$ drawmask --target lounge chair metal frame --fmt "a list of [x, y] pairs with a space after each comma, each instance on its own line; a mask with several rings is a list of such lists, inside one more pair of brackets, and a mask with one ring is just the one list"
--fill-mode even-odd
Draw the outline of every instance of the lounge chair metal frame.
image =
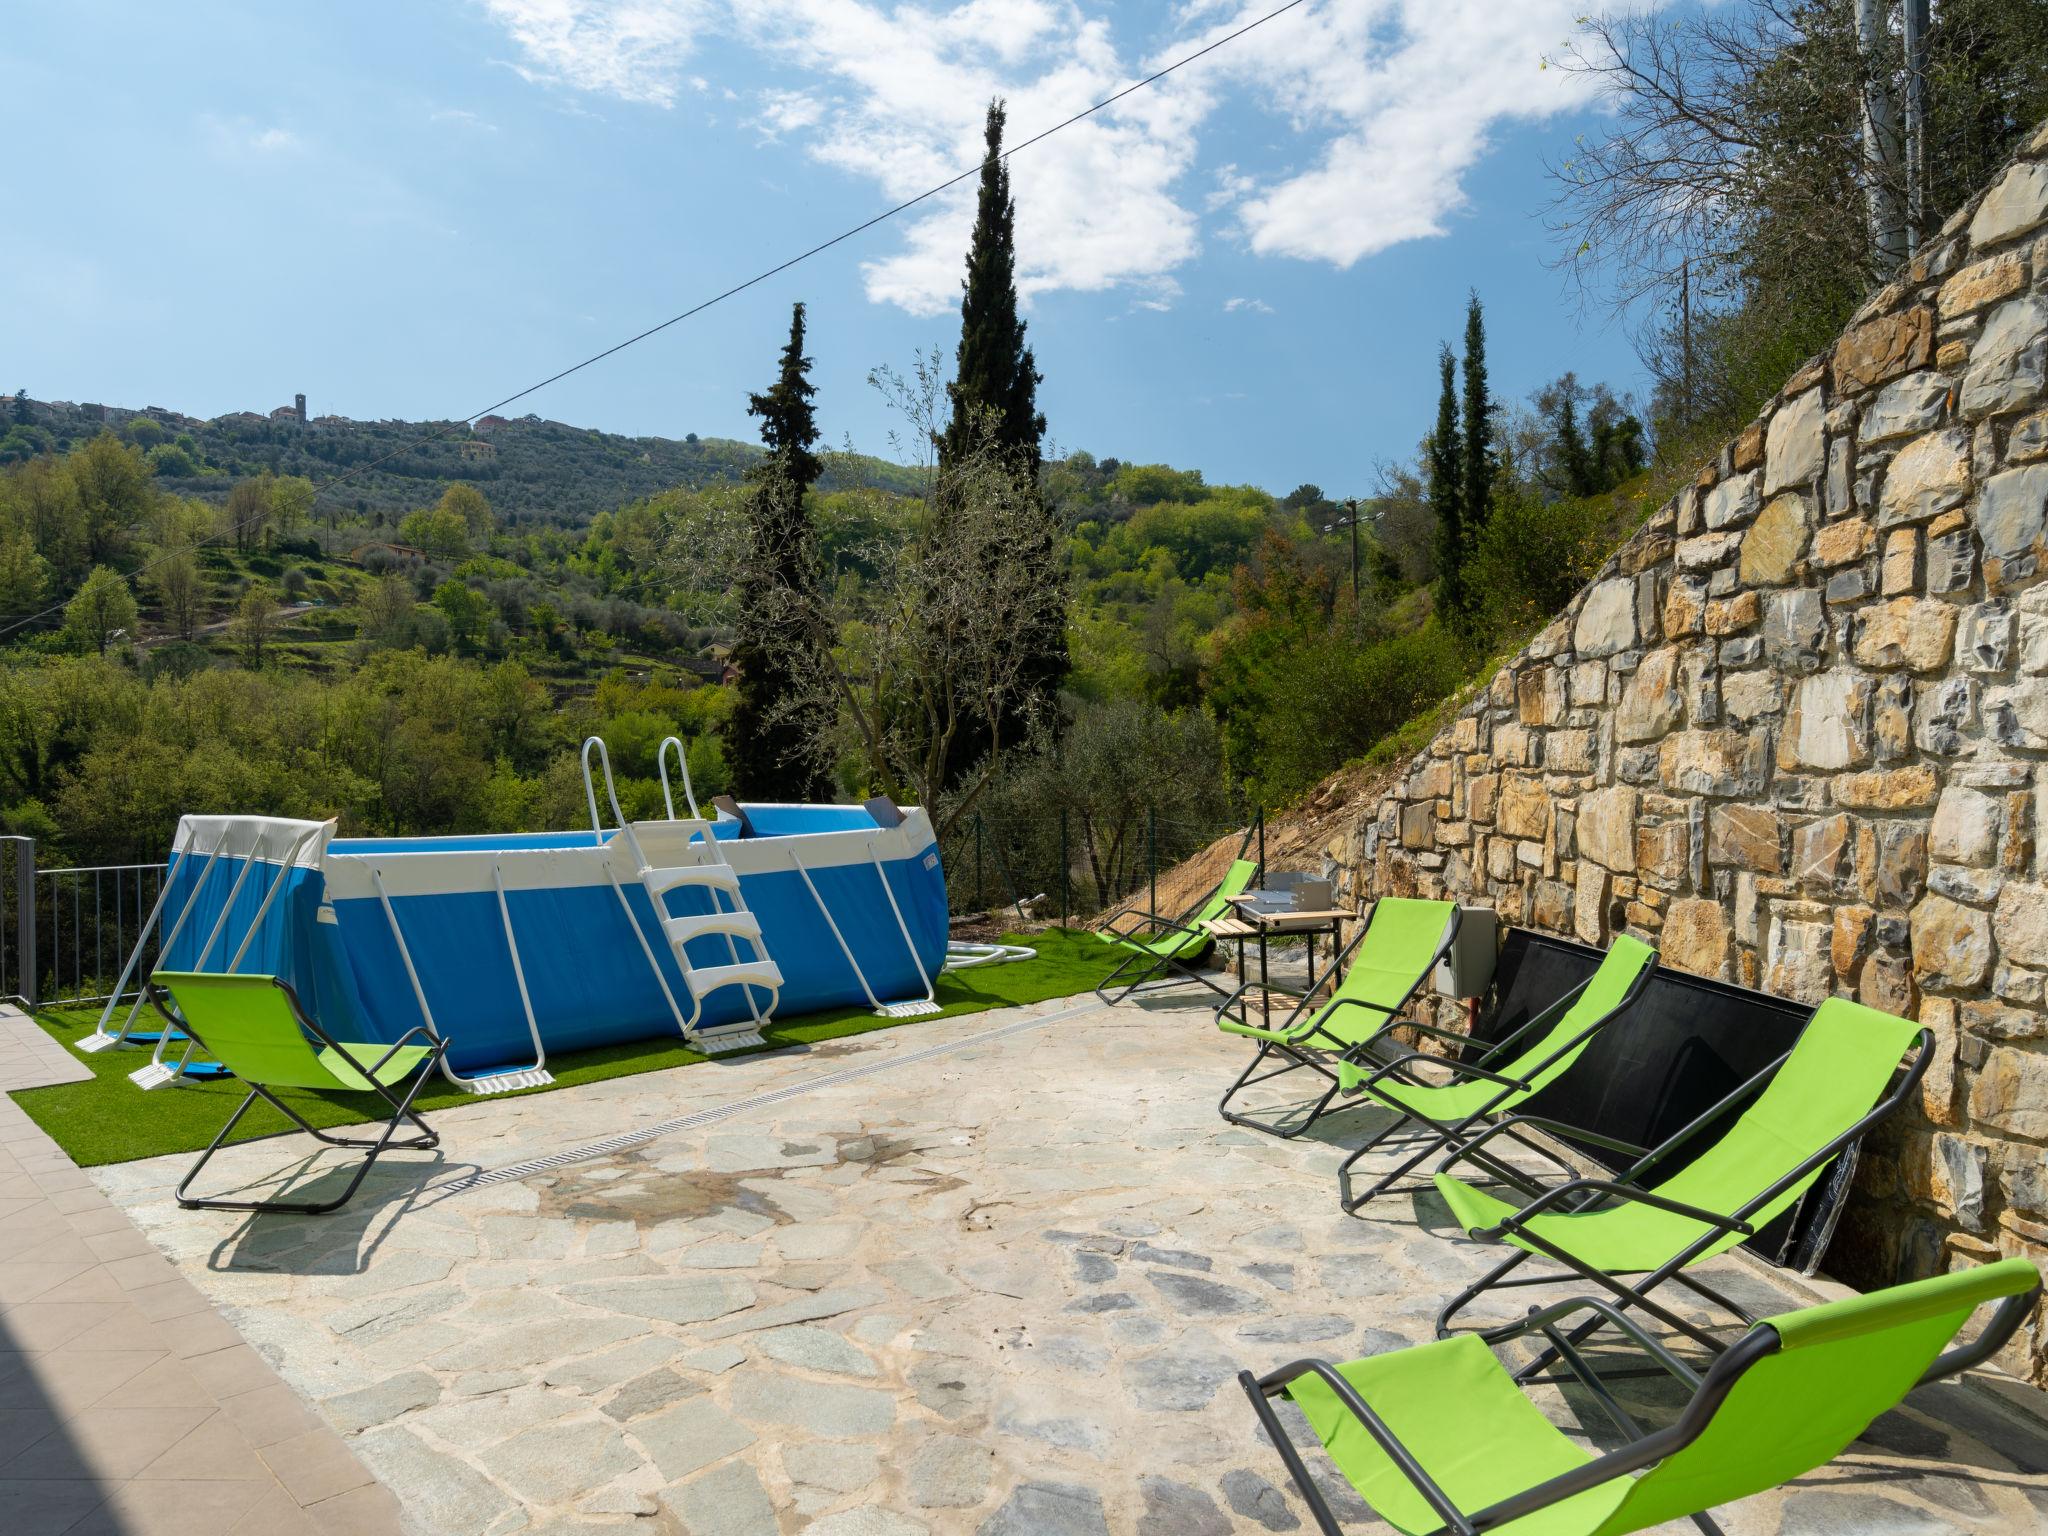
[[[1397, 1118], [1345, 1158], [1339, 1168], [1340, 1203], [1346, 1214], [1354, 1214], [1379, 1195], [1397, 1192], [1410, 1193], [1434, 1188], [1428, 1180], [1401, 1183], [1418, 1165], [1445, 1147], [1460, 1151], [1475, 1144], [1474, 1128], [1489, 1126], [1502, 1104], [1534, 1094], [1537, 1080], [1555, 1064], [1583, 1048], [1595, 1034], [1630, 1011], [1659, 969], [1652, 950], [1620, 1001], [1514, 1078], [1494, 1069], [1514, 1059], [1513, 1052], [1525, 1037], [1540, 1036], [1571, 1010], [1593, 981], [1592, 975], [1469, 1062], [1408, 1048], [1378, 1067], [1353, 1090], [1397, 1112]], [[1416, 1069], [1425, 1064], [1460, 1078], [1498, 1084], [1501, 1091], [1483, 1107], [1454, 1122], [1441, 1120], [1372, 1091], [1388, 1079], [1424, 1090], [1439, 1086], [1420, 1077]], [[1421, 1144], [1420, 1148], [1361, 1194], [1351, 1193], [1351, 1169], [1366, 1155], [1391, 1142], [1397, 1145]], [[1404, 1026], [1456, 1047], [1472, 1044], [1469, 1035], [1412, 1022]], [[1548, 1148], [1517, 1134], [1510, 1138], [1575, 1175]], [[1605, 1141], [1557, 1121], [1540, 1122], [1557, 1134], [1593, 1141]], [[1406, 1129], [1412, 1124], [1427, 1128], [1414, 1133]]]
[[[1438, 1338], [1449, 1335], [1456, 1314], [1490, 1289], [1565, 1283], [1570, 1275], [1509, 1276], [1538, 1252], [1613, 1295], [1621, 1309], [1638, 1307], [1715, 1354], [1727, 1348], [1720, 1339], [1650, 1298], [1648, 1293], [1671, 1279], [1748, 1325], [1756, 1319], [1732, 1299], [1683, 1271], [1731, 1232], [1749, 1240], [1761, 1229], [1748, 1219], [1842, 1154], [1913, 1095], [1933, 1058], [1933, 1031], [1921, 1028], [1911, 1044], [1913, 1059], [1901, 1066], [1891, 1090], [1869, 1112], [1731, 1212], [1720, 1212], [1670, 1199], [1641, 1187], [1640, 1181], [1703, 1130], [1760, 1092], [1793, 1053], [1789, 1050], [1652, 1150], [1594, 1136], [1535, 1117], [1508, 1116], [1445, 1158], [1438, 1172], [1468, 1159], [1531, 1197], [1528, 1204], [1501, 1221], [1470, 1234], [1481, 1242], [1500, 1242], [1511, 1235], [1526, 1244], [1445, 1304], [1435, 1321]], [[1609, 1198], [1647, 1205], [1704, 1223], [1708, 1229], [1634, 1284], [1584, 1263], [1562, 1246], [1529, 1229], [1530, 1220], [1552, 1210], [1587, 1211]], [[1546, 1189], [1484, 1150], [1486, 1143], [1501, 1135], [1531, 1145], [1517, 1130], [1531, 1125], [1617, 1151], [1640, 1154], [1637, 1162], [1608, 1179], [1578, 1176]], [[1554, 1348], [1545, 1350], [1518, 1379], [1531, 1380], [1557, 1356]], [[1554, 1164], [1566, 1166], [1556, 1154], [1545, 1152]]]
[[[1196, 918], [1222, 890], [1226, 880], [1220, 880], [1199, 899], [1172, 918], [1149, 912], [1128, 911], [1112, 918], [1102, 931], [1104, 935], [1125, 941], [1129, 951], [1094, 991], [1104, 1004], [1112, 1007], [1144, 989], [1157, 989], [1192, 981], [1223, 997], [1229, 991], [1180, 957], [1187, 952], [1204, 952], [1213, 944], [1213, 936], [1195, 925]], [[1114, 924], [1131, 918], [1148, 929], [1154, 939], [1177, 933], [1185, 942], [1166, 954], [1144, 944], [1140, 933], [1119, 931]], [[1247, 828], [1232, 863], [1242, 862], [1259, 827]], [[1254, 861], [1251, 882], [1263, 877], [1263, 861]], [[1124, 975], [1134, 967], [1140, 968], [1133, 977]]]
[[[1346, 962], [1366, 943], [1380, 908], [1377, 901], [1364, 924], [1273, 1033], [1287, 1034], [1307, 1010], [1317, 1009], [1315, 1023], [1286, 1041], [1262, 1039], [1252, 1061], [1219, 1099], [1219, 1112], [1226, 1121], [1287, 1140], [1301, 1136], [1327, 1112], [1342, 1083], [1329, 1063], [1340, 1059], [1360, 1064], [1377, 1061], [1368, 1048], [1406, 1011], [1452, 948], [1462, 920], [1462, 908], [1454, 904], [1433, 956], [1393, 1007], [1333, 994], [1330, 1003], [1315, 1004], [1315, 995], [1331, 982], [1341, 987]], [[1328, 1087], [1298, 1124], [1291, 1127], [1229, 1109], [1230, 1101], [1246, 1088], [1305, 1068], [1327, 1080]], [[1384, 1015], [1378, 1029], [1366, 1041], [1347, 1041], [1325, 1029], [1327, 1021], [1342, 1007]], [[1253, 985], [1248, 978], [1225, 997], [1215, 1014], [1219, 1022]], [[1269, 1055], [1283, 1056], [1287, 1064], [1263, 1073], [1257, 1072]], [[1416, 1023], [1414, 1027], [1432, 1035], [1443, 1032]], [[1315, 1044], [1318, 1035], [1329, 1044]]]
[[[379, 1156], [390, 1150], [429, 1150], [439, 1145], [439, 1135], [412, 1108], [414, 1100], [440, 1064], [448, 1044], [422, 1024], [407, 1031], [371, 1064], [358, 1064], [359, 1072], [392, 1111], [381, 1135], [373, 1139], [337, 1137], [319, 1130], [264, 1086], [244, 1077], [250, 1091], [175, 1190], [176, 1202], [183, 1208], [321, 1215], [348, 1203]], [[325, 1202], [239, 1201], [191, 1196], [188, 1191], [196, 1178], [258, 1098], [266, 1102], [303, 1131], [328, 1146], [366, 1152], [341, 1195]], [[378, 1079], [380, 1069], [413, 1041], [418, 1035], [430, 1053], [420, 1062], [402, 1096]], [[304, 1011], [293, 988], [281, 978], [272, 977], [299, 1028], [321, 1045], [354, 1062], [355, 1058]], [[153, 977], [143, 983], [148, 1000], [158, 1013], [206, 1045], [194, 1027], [172, 1015]], [[418, 1136], [394, 1139], [403, 1121], [418, 1127]]]
[[[1299, 1360], [1259, 1377], [1242, 1370], [1237, 1378], [1324, 1536], [1343, 1536], [1342, 1529], [1270, 1402], [1293, 1381], [1311, 1373], [1325, 1383], [1444, 1523], [1431, 1536], [1478, 1536], [1621, 1477], [1645, 1470], [1688, 1447], [1704, 1433], [1746, 1371], [1784, 1346], [1777, 1331], [1758, 1325], [1717, 1355], [1702, 1376], [1676, 1357], [1616, 1307], [1595, 1297], [1574, 1297], [1479, 1334], [1489, 1346], [1536, 1333], [1548, 1341], [1545, 1353], [1557, 1356], [1629, 1443], [1482, 1509], [1467, 1513], [1458, 1509], [1412, 1453], [1332, 1364], [1319, 1360]], [[1668, 1427], [1649, 1434], [1630, 1416], [1575, 1346], [1604, 1323], [1612, 1326], [1642, 1350], [1651, 1362], [1693, 1393], [1680, 1417]], [[1983, 1364], [2004, 1347], [2032, 1311], [2042, 1292], [2038, 1280], [2032, 1290], [2003, 1297], [1975, 1340], [1942, 1353], [1918, 1378], [1916, 1389]], [[1719, 1536], [1720, 1528], [1701, 1510], [1690, 1517], [1708, 1536]], [[1562, 1325], [1580, 1312], [1592, 1315], [1566, 1332]]]

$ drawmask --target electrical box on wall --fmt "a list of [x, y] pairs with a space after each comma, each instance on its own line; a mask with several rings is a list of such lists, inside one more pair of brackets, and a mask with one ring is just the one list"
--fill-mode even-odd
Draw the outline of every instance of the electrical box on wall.
[[1497, 912], [1492, 908], [1466, 907], [1461, 910], [1459, 928], [1449, 953], [1436, 969], [1433, 985], [1440, 994], [1457, 999], [1481, 997], [1491, 983], [1498, 953]]

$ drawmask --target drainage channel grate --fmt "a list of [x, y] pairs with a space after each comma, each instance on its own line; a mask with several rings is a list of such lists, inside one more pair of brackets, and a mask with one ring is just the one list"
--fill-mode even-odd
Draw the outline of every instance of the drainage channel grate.
[[441, 1187], [440, 1193], [453, 1195], [475, 1187], [517, 1180], [628, 1149], [659, 1138], [745, 1112], [781, 1103], [816, 1091], [1004, 1039], [1083, 1013], [1097, 1006], [1093, 1001], [1022, 1020], [958, 1040], [846, 1069], [572, 1149], [477, 1173]]

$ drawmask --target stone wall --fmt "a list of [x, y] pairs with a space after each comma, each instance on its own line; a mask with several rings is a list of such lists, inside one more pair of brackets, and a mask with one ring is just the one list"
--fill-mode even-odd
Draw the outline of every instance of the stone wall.
[[[2048, 529], [2048, 126], [1992, 187], [1973, 202], [1688, 487], [1650, 519], [1573, 602], [1413, 762], [1394, 790], [1330, 847], [1362, 894], [1445, 894], [1498, 907], [1506, 921], [1602, 943], [1624, 930], [1658, 943], [1666, 963], [1810, 1002], [1837, 992], [1925, 1022], [1938, 1039], [1920, 1110], [1874, 1137], [1828, 1268], [1866, 1287], [2013, 1252], [2048, 1259], [2048, 838]], [[2021, 1363], [2048, 1376], [2037, 1337]]]

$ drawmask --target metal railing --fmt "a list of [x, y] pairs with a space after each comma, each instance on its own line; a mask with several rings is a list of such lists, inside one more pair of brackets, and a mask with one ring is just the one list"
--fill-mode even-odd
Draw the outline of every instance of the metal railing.
[[1065, 923], [1105, 911], [1135, 897], [1157, 911], [1159, 876], [1227, 834], [1250, 825], [1262, 831], [1264, 812], [1254, 812], [1249, 821], [1196, 822], [1162, 815], [1153, 807], [1115, 832], [1095, 829], [1093, 837], [1076, 812], [1065, 810], [1027, 815], [977, 811], [954, 826], [941, 841], [950, 908], [955, 916], [1005, 907]]
[[[0, 995], [28, 1007], [81, 1005], [106, 1001], [160, 893], [167, 866], [160, 862], [36, 869], [33, 838], [0, 836]], [[146, 954], [140, 973], [145, 974], [154, 954]]]

